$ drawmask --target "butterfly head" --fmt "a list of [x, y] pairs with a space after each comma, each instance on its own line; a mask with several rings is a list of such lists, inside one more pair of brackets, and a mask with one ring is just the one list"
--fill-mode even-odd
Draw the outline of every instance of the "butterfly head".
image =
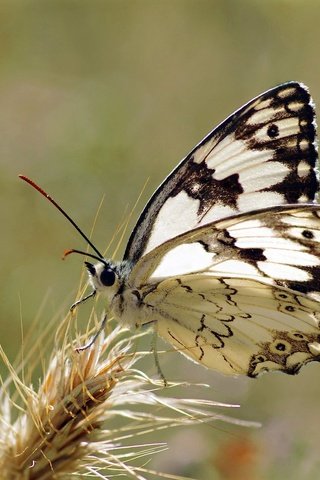
[[115, 266], [108, 262], [99, 262], [94, 265], [89, 262], [85, 262], [86, 267], [88, 272], [90, 282], [94, 288], [98, 291], [103, 291], [107, 288], [115, 286], [118, 282], [118, 276], [116, 272]]
[[97, 263], [93, 264], [87, 261], [83, 262], [86, 266], [89, 278], [89, 282], [92, 288], [92, 292], [88, 295], [75, 302], [71, 307], [71, 311], [80, 304], [84, 302], [88, 299], [95, 296], [98, 293], [102, 293], [106, 295], [110, 303], [121, 288], [121, 281], [123, 274], [121, 266], [103, 258], [102, 256], [98, 256], [81, 250], [71, 249], [64, 253], [64, 258], [72, 253], [75, 253], [87, 256], [97, 260]]
[[95, 264], [86, 261], [85, 264], [88, 272], [89, 278], [90, 283], [94, 291], [98, 293], [105, 293], [107, 296], [112, 298], [119, 289], [119, 274], [115, 265], [108, 261], [103, 260]]

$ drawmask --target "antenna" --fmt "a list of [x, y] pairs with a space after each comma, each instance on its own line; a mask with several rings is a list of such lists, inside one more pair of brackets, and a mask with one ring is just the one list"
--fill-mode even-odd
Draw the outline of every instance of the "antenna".
[[75, 222], [62, 208], [53, 198], [38, 185], [32, 180], [26, 176], [19, 174], [19, 178], [23, 180], [30, 185], [42, 195], [60, 211], [63, 215], [73, 226], [78, 232], [86, 241], [97, 254], [99, 258], [99, 260], [103, 260], [104, 258], [103, 256], [93, 244], [86, 234], [85, 234]]
[[83, 251], [76, 249], [71, 249], [65, 251], [62, 258], [63, 260], [68, 256], [73, 253], [75, 253], [83, 255], [87, 257], [89, 257], [99, 261], [99, 262], [104, 263], [107, 267], [108, 265], [108, 264], [104, 259], [97, 256], [84, 251]]

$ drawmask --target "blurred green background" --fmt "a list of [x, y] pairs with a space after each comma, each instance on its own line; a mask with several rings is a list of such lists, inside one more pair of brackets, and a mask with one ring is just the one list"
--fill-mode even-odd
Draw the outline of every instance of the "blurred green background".
[[[145, 182], [149, 180], [130, 226], [154, 189], [183, 156], [213, 127], [235, 109], [262, 91], [286, 80], [300, 80], [308, 85], [316, 102], [320, 106], [319, 61], [320, 29], [320, 1], [174, 0], [56, 1], [1, 0], [0, 5], [0, 140], [1, 290], [0, 342], [11, 360], [21, 347], [21, 321], [25, 332], [37, 313], [44, 298], [48, 297], [42, 317], [43, 329], [56, 310], [66, 309], [74, 299], [83, 267], [81, 258], [71, 257], [64, 264], [59, 259], [66, 248], [85, 248], [84, 242], [53, 207], [19, 180], [16, 175], [23, 173], [36, 180], [61, 203], [86, 232], [90, 232], [100, 200], [105, 196], [94, 234], [94, 242], [101, 251], [106, 247], [120, 221], [135, 202]], [[172, 431], [152, 441], [167, 440], [170, 448], [154, 460], [152, 467], [168, 472], [202, 479], [242, 480], [318, 478], [320, 426], [320, 365], [310, 365], [294, 378], [272, 373], [257, 380], [226, 378], [195, 366], [176, 353], [160, 357], [167, 378], [209, 383], [212, 387], [206, 394], [212, 399], [241, 404], [237, 417], [263, 422], [262, 428], [255, 430], [219, 425]], [[150, 373], [154, 373], [154, 365], [150, 362]]]

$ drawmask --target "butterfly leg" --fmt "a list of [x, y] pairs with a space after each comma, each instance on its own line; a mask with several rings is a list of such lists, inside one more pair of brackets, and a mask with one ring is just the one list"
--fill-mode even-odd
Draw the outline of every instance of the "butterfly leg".
[[95, 342], [100, 334], [104, 329], [107, 319], [107, 315], [105, 314], [103, 319], [99, 328], [95, 334], [90, 341], [86, 344], [80, 347], [77, 347], [76, 349], [77, 353], [86, 350], [92, 346]]
[[70, 309], [71, 313], [79, 304], [83, 303], [90, 298], [95, 296], [96, 294], [96, 290], [93, 290], [90, 294], [82, 298], [71, 305]]
[[153, 352], [155, 363], [155, 364], [157, 368], [158, 374], [162, 380], [165, 387], [169, 384], [168, 383], [163, 373], [161, 368], [159, 359], [158, 355], [157, 346], [157, 339], [158, 337], [156, 328], [155, 330], [154, 328], [153, 333], [151, 347]]

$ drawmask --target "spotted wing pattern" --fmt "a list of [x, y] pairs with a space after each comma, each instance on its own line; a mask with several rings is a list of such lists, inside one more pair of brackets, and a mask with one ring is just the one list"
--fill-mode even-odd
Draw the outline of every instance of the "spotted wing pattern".
[[154, 194], [141, 215], [128, 243], [124, 258], [135, 264], [140, 257], [168, 240], [195, 228], [227, 217], [259, 208], [294, 203], [313, 202], [318, 184], [314, 168], [317, 156], [315, 144], [315, 128], [313, 103], [305, 86], [296, 82], [290, 82], [267, 91], [249, 102], [229, 117], [203, 139], [166, 179]]

